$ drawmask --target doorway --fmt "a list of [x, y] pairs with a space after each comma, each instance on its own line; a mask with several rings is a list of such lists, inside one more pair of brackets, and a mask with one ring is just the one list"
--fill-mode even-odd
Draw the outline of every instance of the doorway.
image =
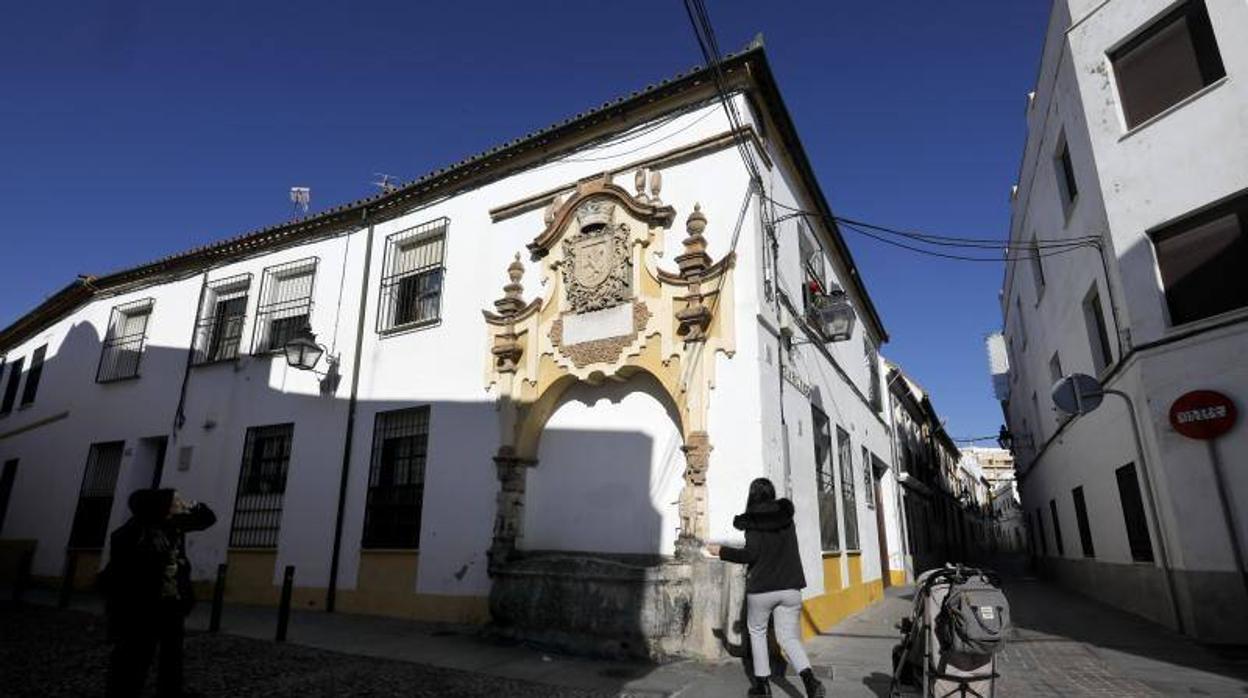
[[871, 465], [873, 478], [874, 500], [876, 504], [875, 510], [876, 516], [882, 584], [886, 588], [891, 586], [890, 559], [887, 538], [886, 518], [884, 514], [885, 502], [883, 495], [881, 480], [884, 471], [878, 467], [879, 459], [872, 459], [876, 461]]

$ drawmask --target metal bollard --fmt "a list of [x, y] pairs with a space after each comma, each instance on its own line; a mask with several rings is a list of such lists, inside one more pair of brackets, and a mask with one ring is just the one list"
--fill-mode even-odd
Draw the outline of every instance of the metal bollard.
[[220, 629], [226, 580], [227, 564], [222, 563], [218, 565], [213, 595], [209, 627], [209, 633], [218, 633]]
[[30, 578], [33, 562], [34, 548], [28, 548], [23, 551], [19, 560], [12, 590], [12, 601], [19, 604], [23, 599], [24, 594]]
[[76, 552], [72, 551], [67, 551], [58, 597], [57, 608], [62, 609], [68, 608], [70, 604], [76, 572], [77, 558]]
[[290, 607], [295, 567], [292, 565], [286, 565], [284, 572], [284, 576], [282, 590], [280, 599], [278, 621], [276, 635], [276, 642], [284, 642], [286, 639], [290, 613]]

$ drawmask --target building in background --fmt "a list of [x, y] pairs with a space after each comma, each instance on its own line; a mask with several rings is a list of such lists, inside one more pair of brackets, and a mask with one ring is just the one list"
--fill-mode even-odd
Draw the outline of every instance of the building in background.
[[[906, 578], [882, 346], [888, 338], [823, 198], [760, 46], [724, 60], [727, 96], [708, 70], [696, 70], [361, 201], [109, 275], [79, 279], [0, 332], [0, 460], [3, 464], [2, 548], [32, 550], [36, 580], [87, 583], [108, 556], [107, 534], [125, 519], [128, 493], [157, 483], [213, 505], [218, 525], [188, 542], [196, 582], [208, 584], [220, 563], [228, 564], [226, 595], [231, 602], [276, 603], [284, 569], [294, 566], [296, 606], [456, 622], [493, 622], [517, 635], [596, 652], [715, 657], [739, 632], [741, 572], [700, 554], [703, 541], [741, 541], [731, 523], [755, 477], [770, 477], [795, 503], [806, 578], [804, 629], [825, 630]], [[770, 202], [816, 214], [773, 222]]]
[[[1248, 642], [1248, 591], [1243, 564], [1248, 518], [1248, 431], [1238, 423], [1213, 446], [1179, 433], [1184, 420], [1205, 420], [1229, 409], [1196, 395], [1195, 408], [1174, 407], [1181, 397], [1197, 390], [1215, 391], [1243, 409], [1248, 387], [1248, 142], [1248, 4], [1221, 0], [1056, 0], [1053, 5], [1036, 86], [1025, 105], [1028, 134], [1013, 202], [1010, 236], [1021, 257], [1008, 263], [1000, 296], [1009, 371], [1006, 386], [994, 375], [1018, 466], [1022, 505], [1034, 538], [1032, 547], [1046, 574], [1081, 592], [1212, 642]], [[1049, 394], [1056, 380], [1074, 373], [1089, 374], [1114, 392], [1089, 415], [1072, 417], [1056, 411]], [[1215, 454], [1228, 466], [1219, 474], [1212, 459]]]

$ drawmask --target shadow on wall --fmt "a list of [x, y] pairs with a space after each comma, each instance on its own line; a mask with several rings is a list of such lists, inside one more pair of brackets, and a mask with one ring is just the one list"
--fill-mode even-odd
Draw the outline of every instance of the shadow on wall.
[[[97, 384], [103, 342], [89, 323], [79, 323], [46, 361], [35, 405], [0, 422], [0, 460], [21, 459], [2, 538], [38, 539], [35, 574], [54, 582], [62, 573], [72, 528], [92, 534], [74, 541], [77, 586], [87, 586], [106, 555], [107, 533], [125, 521], [128, 494], [157, 480], [213, 507], [220, 519], [214, 529], [188, 537], [195, 579], [208, 583], [220, 562], [230, 561], [227, 598], [275, 604], [284, 565], [296, 565], [295, 607], [322, 609], [329, 574], [350, 380], [342, 380], [334, 392], [319, 395], [315, 378], [285, 366], [282, 355], [251, 356], [187, 369], [188, 350], [148, 345], [135, 357], [118, 359], [109, 348], [106, 361], [137, 368], [137, 377]], [[684, 461], [676, 411], [652, 377], [638, 376], [627, 382], [574, 386], [547, 424], [537, 462], [526, 475], [530, 485], [520, 549], [503, 571], [538, 585], [512, 597], [507, 620], [566, 649], [630, 656], [662, 656], [692, 630], [695, 579], [691, 565], [672, 560]], [[467, 598], [484, 618], [487, 594], [500, 578], [486, 576], [499, 484], [493, 457], [499, 446], [498, 414], [494, 402], [359, 401], [343, 519], [338, 603], [341, 610], [420, 618]], [[125, 454], [112, 459], [88, 458], [92, 442], [125, 441]], [[421, 394], [418, 375], [398, 376], [385, 389], [392, 394]], [[172, 430], [186, 374], [183, 427]], [[66, 411], [68, 418], [12, 433]], [[157, 458], [158, 437], [169, 438], [163, 460]], [[294, 424], [290, 430], [255, 428]]]

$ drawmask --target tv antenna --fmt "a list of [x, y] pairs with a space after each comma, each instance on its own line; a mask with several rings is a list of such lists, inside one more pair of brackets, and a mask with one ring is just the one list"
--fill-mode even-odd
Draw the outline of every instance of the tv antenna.
[[301, 213], [306, 214], [308, 210], [310, 202], [310, 187], [297, 187], [290, 187], [290, 197], [293, 207], [293, 211], [296, 215]]
[[379, 187], [383, 193], [391, 193], [399, 189], [398, 182], [398, 178], [392, 175], [381, 173], [374, 173], [374, 176], [380, 178], [376, 181], [372, 182], [373, 185]]

